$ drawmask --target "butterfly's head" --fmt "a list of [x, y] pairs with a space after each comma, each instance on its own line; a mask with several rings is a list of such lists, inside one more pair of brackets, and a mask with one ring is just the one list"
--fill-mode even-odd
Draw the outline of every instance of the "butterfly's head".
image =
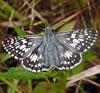
[[45, 34], [48, 35], [53, 34], [52, 29], [51, 27], [46, 27], [45, 30]]

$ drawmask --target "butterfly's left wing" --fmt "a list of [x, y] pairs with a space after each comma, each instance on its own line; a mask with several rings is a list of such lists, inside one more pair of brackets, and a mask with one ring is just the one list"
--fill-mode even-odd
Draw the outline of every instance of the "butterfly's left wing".
[[32, 35], [31, 36], [19, 37], [10, 38], [6, 38], [6, 39], [2, 41], [2, 44], [4, 48], [6, 51], [7, 52], [16, 59], [20, 59], [21, 60], [25, 57], [30, 53], [43, 42], [43, 36], [39, 35], [41, 36], [37, 35], [39, 36]]
[[22, 65], [24, 68], [33, 72], [48, 71], [49, 68], [50, 70], [51, 64], [48, 59], [49, 57], [48, 55], [49, 53], [43, 42], [44, 38], [44, 36], [38, 36], [40, 35], [36, 36], [32, 35], [30, 36], [21, 37], [7, 38], [3, 41], [2, 42], [4, 49], [12, 56], [16, 59], [18, 59], [22, 60]]
[[92, 45], [93, 47], [93, 45], [96, 41], [98, 35], [96, 30], [95, 30], [91, 28], [89, 29], [83, 29], [73, 30], [71, 31], [58, 33], [55, 35], [57, 40], [58, 41], [63, 44], [67, 46], [68, 47], [70, 47], [68, 48], [74, 52], [78, 52], [81, 53], [85, 52], [89, 49], [90, 49]]

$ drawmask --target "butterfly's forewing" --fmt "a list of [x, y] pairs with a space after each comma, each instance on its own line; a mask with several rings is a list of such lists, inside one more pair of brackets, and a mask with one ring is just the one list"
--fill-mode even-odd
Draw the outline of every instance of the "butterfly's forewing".
[[2, 44], [5, 50], [12, 56], [16, 59], [22, 59], [28, 55], [32, 50], [33, 49], [34, 51], [34, 48], [41, 44], [43, 39], [43, 36], [32, 36], [34, 35], [30, 36], [20, 37], [8, 38], [3, 41], [2, 40]]
[[65, 32], [64, 32], [56, 34], [56, 38], [60, 43], [64, 44], [72, 50], [72, 51], [81, 53], [85, 52], [89, 49], [92, 48], [90, 47], [94, 45], [92, 44], [94, 44], [96, 40], [98, 35], [96, 30], [95, 30], [91, 28], [89, 29], [81, 29]]

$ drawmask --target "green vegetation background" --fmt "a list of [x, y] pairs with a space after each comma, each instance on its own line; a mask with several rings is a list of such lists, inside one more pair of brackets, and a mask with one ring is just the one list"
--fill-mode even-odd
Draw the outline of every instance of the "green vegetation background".
[[[72, 76], [85, 70], [89, 68], [93, 65], [92, 60], [95, 64], [99, 64], [100, 62], [98, 57], [99, 55], [99, 37], [97, 42], [92, 48], [90, 52], [90, 50], [87, 52], [83, 54], [83, 59], [81, 64], [75, 68], [71, 70], [61, 70], [63, 71], [53, 70], [55, 71], [50, 70], [47, 72], [34, 73], [24, 69], [20, 64], [20, 61], [14, 59], [3, 50], [1, 42], [6, 38], [8, 38], [16, 36], [25, 36], [31, 34], [44, 34], [44, 32], [31, 26], [29, 26], [33, 24], [43, 28], [46, 26], [44, 25], [49, 25], [54, 29], [55, 33], [79, 28], [86, 28], [91, 27], [97, 29], [99, 33], [100, 25], [100, 17], [99, 19], [100, 13], [99, 14], [100, 6], [100, 1], [98, 0], [90, 0], [92, 1], [86, 0], [8, 0], [0, 0], [0, 81], [0, 93], [5, 93], [3, 92], [10, 93], [17, 93], [15, 92], [22, 93], [41, 93], [65, 93], [65, 91], [69, 91], [74, 89], [70, 88], [66, 88], [66, 83], [67, 78]], [[82, 83], [82, 85], [79, 89], [80, 92], [85, 92], [84, 88]], [[73, 86], [77, 89], [78, 84], [76, 82]], [[97, 75], [91, 79], [97, 78], [95, 79], [98, 79]], [[48, 22], [44, 20], [47, 18]]]

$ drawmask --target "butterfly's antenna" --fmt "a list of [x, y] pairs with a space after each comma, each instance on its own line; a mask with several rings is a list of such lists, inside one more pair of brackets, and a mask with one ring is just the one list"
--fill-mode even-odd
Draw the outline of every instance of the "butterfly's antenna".
[[39, 29], [44, 30], [45, 30], [45, 29], [35, 25], [31, 24], [30, 26], [33, 26]]

